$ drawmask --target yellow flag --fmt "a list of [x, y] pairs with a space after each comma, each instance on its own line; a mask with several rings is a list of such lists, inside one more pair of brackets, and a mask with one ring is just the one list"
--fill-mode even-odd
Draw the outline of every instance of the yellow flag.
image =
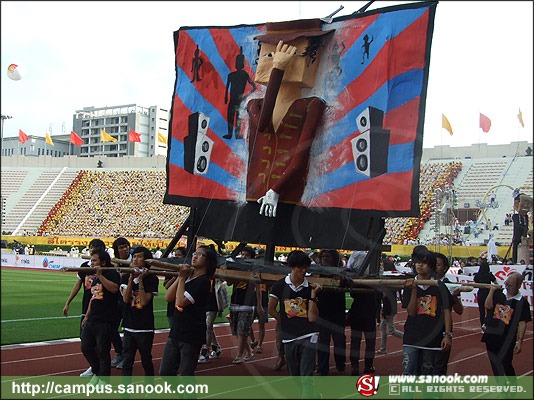
[[522, 127], [524, 128], [524, 123], [522, 117], [522, 113], [520, 109], [519, 110], [519, 114], [517, 116]]
[[446, 116], [443, 113], [442, 115], [442, 128], [446, 129], [450, 133], [451, 137], [453, 135], [453, 131], [450, 123]]
[[167, 144], [167, 140], [164, 135], [162, 135], [159, 131], [158, 133], [158, 141], [162, 143]]
[[51, 138], [49, 134], [47, 132], [46, 134], [46, 143], [52, 145], [50, 146], [54, 146], [54, 143], [53, 143]]
[[113, 137], [107, 133], [102, 129], [101, 130], [101, 141], [104, 142], [109, 142], [109, 141], [113, 142], [117, 142], [117, 139]]

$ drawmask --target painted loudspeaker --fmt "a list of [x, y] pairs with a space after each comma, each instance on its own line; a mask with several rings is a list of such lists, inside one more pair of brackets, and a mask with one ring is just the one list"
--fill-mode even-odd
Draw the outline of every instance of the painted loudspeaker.
[[207, 132], [209, 124], [209, 117], [199, 111], [189, 116], [188, 136], [184, 137], [184, 169], [192, 174], [199, 175], [203, 175], [207, 174], [209, 166], [211, 154], [213, 149], [214, 141], [207, 136]]
[[371, 107], [367, 107], [357, 118], [356, 122], [358, 129], [361, 134], [351, 140], [352, 149], [356, 172], [371, 178], [379, 176], [387, 172], [387, 165], [390, 135], [390, 131], [382, 128], [384, 111]]

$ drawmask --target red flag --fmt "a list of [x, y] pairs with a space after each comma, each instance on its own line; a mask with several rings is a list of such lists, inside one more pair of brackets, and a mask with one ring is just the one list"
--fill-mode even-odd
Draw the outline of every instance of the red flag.
[[129, 133], [129, 137], [128, 141], [131, 142], [141, 142], [141, 134], [137, 133], [134, 131], [130, 130]]
[[490, 129], [491, 125], [491, 121], [488, 117], [481, 113], [480, 114], [480, 128], [482, 128], [483, 132], [487, 133]]
[[29, 138], [23, 131], [19, 129], [19, 139], [18, 139], [21, 143], [25, 143], [25, 142], [30, 139]]
[[75, 144], [73, 145], [81, 146], [83, 143], [83, 139], [76, 134], [75, 132], [71, 131], [70, 139], [70, 143]]

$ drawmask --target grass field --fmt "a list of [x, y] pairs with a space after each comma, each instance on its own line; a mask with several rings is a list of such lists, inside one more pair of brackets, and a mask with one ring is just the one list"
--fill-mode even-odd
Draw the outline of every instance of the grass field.
[[[1, 345], [78, 337], [81, 311], [82, 289], [70, 304], [68, 317], [64, 317], [62, 311], [66, 301], [75, 283], [77, 278], [75, 273], [66, 273], [30, 270], [18, 270], [2, 268], [1, 273]], [[165, 289], [161, 280], [159, 290], [160, 295], [154, 298], [155, 329], [164, 329], [169, 327], [166, 315], [167, 304], [164, 298]], [[225, 317], [228, 313], [228, 308], [217, 318], [216, 323], [229, 322]]]
[[[76, 273], [67, 273], [33, 270], [20, 270], [1, 268], [1, 345], [24, 343], [79, 337], [79, 327], [81, 312], [81, 303], [83, 295], [81, 290], [70, 304], [68, 317], [64, 317], [62, 311], [66, 301], [77, 279]], [[160, 295], [154, 298], [154, 313], [156, 329], [168, 329], [168, 323], [166, 315], [167, 304], [164, 298], [165, 289], [161, 280], [159, 290]], [[227, 308], [216, 320], [215, 323], [229, 322], [225, 316], [230, 312]], [[351, 305], [352, 299], [347, 292], [346, 297], [347, 309]], [[229, 286], [229, 295], [233, 286]]]

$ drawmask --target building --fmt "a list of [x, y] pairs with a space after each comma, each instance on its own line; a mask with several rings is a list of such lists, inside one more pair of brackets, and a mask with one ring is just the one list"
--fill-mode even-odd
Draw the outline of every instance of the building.
[[[103, 156], [108, 157], [120, 157], [124, 156], [149, 157], [167, 154], [167, 144], [162, 142], [161, 137], [166, 141], [168, 137], [169, 111], [157, 106], [145, 107], [134, 104], [100, 107], [85, 107], [81, 110], [77, 110], [73, 116], [73, 131], [80, 136], [83, 140], [79, 156], [84, 157]], [[115, 142], [101, 142], [101, 129], [118, 141]], [[133, 131], [141, 135], [141, 142], [129, 142], [129, 131]]]
[[54, 145], [47, 144], [45, 137], [32, 135], [28, 135], [28, 140], [24, 143], [19, 142], [18, 136], [3, 138], [2, 143], [2, 156], [12, 156], [16, 155], [31, 156], [35, 156], [48, 155], [54, 157], [61, 157], [72, 154], [72, 144], [70, 144], [70, 135], [61, 135], [51, 136], [52, 142]]

